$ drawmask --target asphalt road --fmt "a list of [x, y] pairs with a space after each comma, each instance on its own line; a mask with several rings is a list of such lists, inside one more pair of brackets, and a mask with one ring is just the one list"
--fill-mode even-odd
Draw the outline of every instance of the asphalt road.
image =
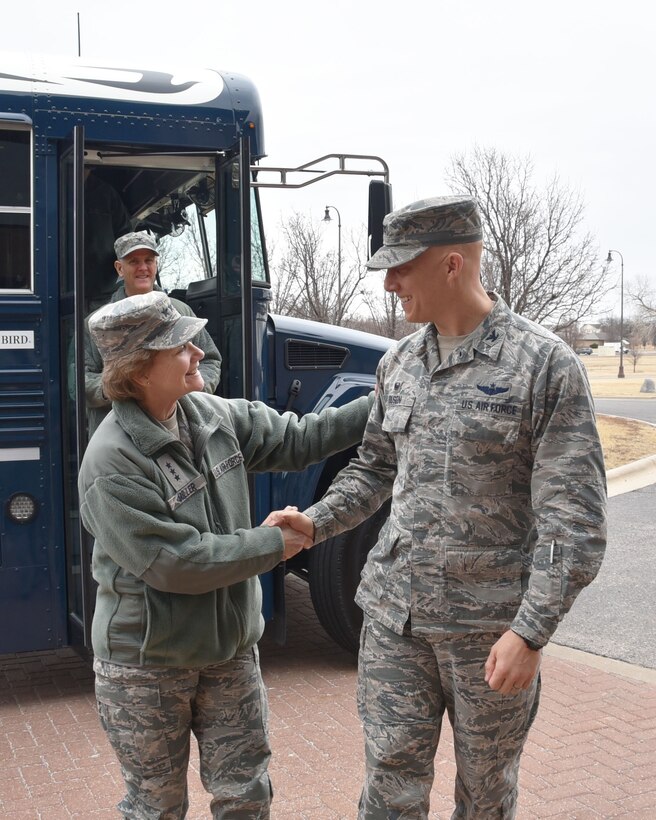
[[[656, 501], [656, 484], [609, 499], [608, 512], [608, 544], [603, 564], [595, 581], [581, 592], [572, 609], [561, 623], [552, 639], [555, 643], [645, 667], [656, 668], [656, 546], [654, 537]], [[597, 412], [634, 418], [656, 423], [656, 400], [640, 399], [596, 399]]]
[[609, 500], [608, 539], [606, 554], [600, 571], [595, 581], [580, 593], [572, 609], [561, 623], [552, 639], [555, 643], [645, 667], [656, 669], [656, 557], [653, 512], [656, 508], [656, 484], [614, 497]]
[[598, 398], [594, 400], [596, 413], [628, 417], [656, 424], [656, 397], [654, 398], [624, 398], [606, 399]]

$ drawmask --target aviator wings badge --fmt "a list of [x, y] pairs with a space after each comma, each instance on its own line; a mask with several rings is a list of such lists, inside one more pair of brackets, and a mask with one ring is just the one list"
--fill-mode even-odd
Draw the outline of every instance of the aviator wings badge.
[[510, 388], [508, 387], [499, 387], [492, 383], [489, 385], [481, 385], [477, 384], [477, 389], [489, 396], [493, 396], [508, 392]]

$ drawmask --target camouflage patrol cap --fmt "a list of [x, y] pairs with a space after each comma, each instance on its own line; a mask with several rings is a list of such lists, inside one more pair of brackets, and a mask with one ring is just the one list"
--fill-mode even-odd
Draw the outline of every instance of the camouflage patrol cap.
[[114, 243], [114, 248], [117, 260], [122, 259], [134, 250], [141, 249], [148, 249], [158, 255], [155, 239], [151, 235], [146, 232], [132, 232], [120, 236]]
[[190, 340], [200, 332], [208, 320], [189, 316], [182, 316], [173, 305], [167, 295], [161, 291], [153, 291], [146, 294], [137, 295], [109, 303], [92, 314], [88, 322], [89, 331], [100, 352], [105, 363], [128, 355], [140, 349], [153, 350], [162, 350], [174, 348]]
[[476, 200], [470, 197], [456, 196], [445, 196], [416, 201], [387, 215], [383, 223], [383, 246], [365, 263], [368, 269], [387, 269], [409, 262], [432, 246], [473, 243], [482, 240], [481, 220]]

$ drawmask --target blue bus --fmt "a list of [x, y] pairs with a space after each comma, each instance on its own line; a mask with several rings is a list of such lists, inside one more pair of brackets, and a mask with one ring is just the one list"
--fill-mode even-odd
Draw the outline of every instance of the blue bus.
[[[346, 402], [373, 389], [376, 364], [391, 341], [371, 334], [269, 314], [270, 282], [259, 195], [259, 187], [301, 187], [337, 173], [369, 175], [370, 253], [381, 243], [382, 218], [392, 204], [386, 163], [376, 157], [365, 157], [375, 169], [351, 168], [355, 155], [330, 155], [294, 168], [266, 168], [262, 116], [257, 90], [245, 76], [211, 70], [152, 70], [114, 65], [105, 60], [37, 59], [18, 54], [0, 57], [0, 625], [0, 654], [88, 645], [95, 586], [90, 571], [91, 544], [79, 521], [76, 478], [87, 438], [83, 349], [85, 316], [101, 299], [103, 286], [113, 278], [113, 239], [126, 230], [150, 230], [160, 244], [160, 285], [208, 321], [207, 328], [222, 353], [224, 369], [218, 392], [227, 397], [257, 398], [280, 410], [301, 414]], [[360, 617], [352, 599], [361, 568], [387, 512], [383, 510], [357, 530], [305, 553], [263, 577], [266, 620], [280, 642], [285, 632], [284, 576], [291, 571], [307, 579], [319, 619], [331, 636], [345, 648], [356, 650]], [[259, 475], [251, 484], [253, 521], [261, 521], [270, 510], [292, 503], [302, 508], [317, 499], [353, 453], [348, 451], [300, 474]]]

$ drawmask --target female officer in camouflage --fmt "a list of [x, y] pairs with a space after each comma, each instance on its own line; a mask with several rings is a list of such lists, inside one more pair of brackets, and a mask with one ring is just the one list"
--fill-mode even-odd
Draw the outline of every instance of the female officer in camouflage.
[[206, 321], [181, 315], [163, 292], [150, 292], [108, 304], [91, 316], [88, 327], [104, 359], [103, 386], [114, 407], [88, 445], [79, 474], [80, 513], [85, 526], [94, 537], [93, 574], [98, 586], [92, 633], [97, 702], [102, 722], [121, 765], [127, 793], [117, 808], [125, 818], [184, 818], [187, 808], [187, 771], [192, 731], [199, 744], [201, 780], [211, 796], [214, 818], [268, 818], [271, 792], [267, 769], [270, 754], [266, 722], [266, 697], [260, 674], [256, 643], [263, 631], [259, 575], [299, 551], [309, 540], [287, 527], [251, 527], [247, 481], [247, 471], [298, 470], [360, 440], [370, 403], [366, 398], [298, 420], [294, 414], [280, 415], [262, 403], [222, 399], [202, 392], [203, 380], [198, 368], [204, 353], [190, 342]]
[[570, 347], [549, 331], [511, 312], [498, 295], [486, 293], [480, 279], [482, 225], [475, 200], [445, 197], [416, 202], [385, 217], [384, 244], [367, 266], [387, 269], [385, 288], [399, 296], [407, 321], [427, 324], [384, 354], [377, 375], [377, 396], [358, 457], [341, 472], [320, 502], [302, 513], [270, 516], [271, 523], [287, 521], [319, 541], [356, 526], [392, 495], [391, 515], [366, 563], [356, 600], [365, 613], [359, 662], [359, 706], [365, 734], [366, 776], [360, 804], [359, 820], [427, 819], [434, 762], [445, 710], [453, 727], [457, 772], [453, 818], [484, 820], [515, 817], [519, 757], [538, 705], [540, 652], [582, 588], [596, 576], [605, 548], [605, 480], [603, 459], [585, 372]]

